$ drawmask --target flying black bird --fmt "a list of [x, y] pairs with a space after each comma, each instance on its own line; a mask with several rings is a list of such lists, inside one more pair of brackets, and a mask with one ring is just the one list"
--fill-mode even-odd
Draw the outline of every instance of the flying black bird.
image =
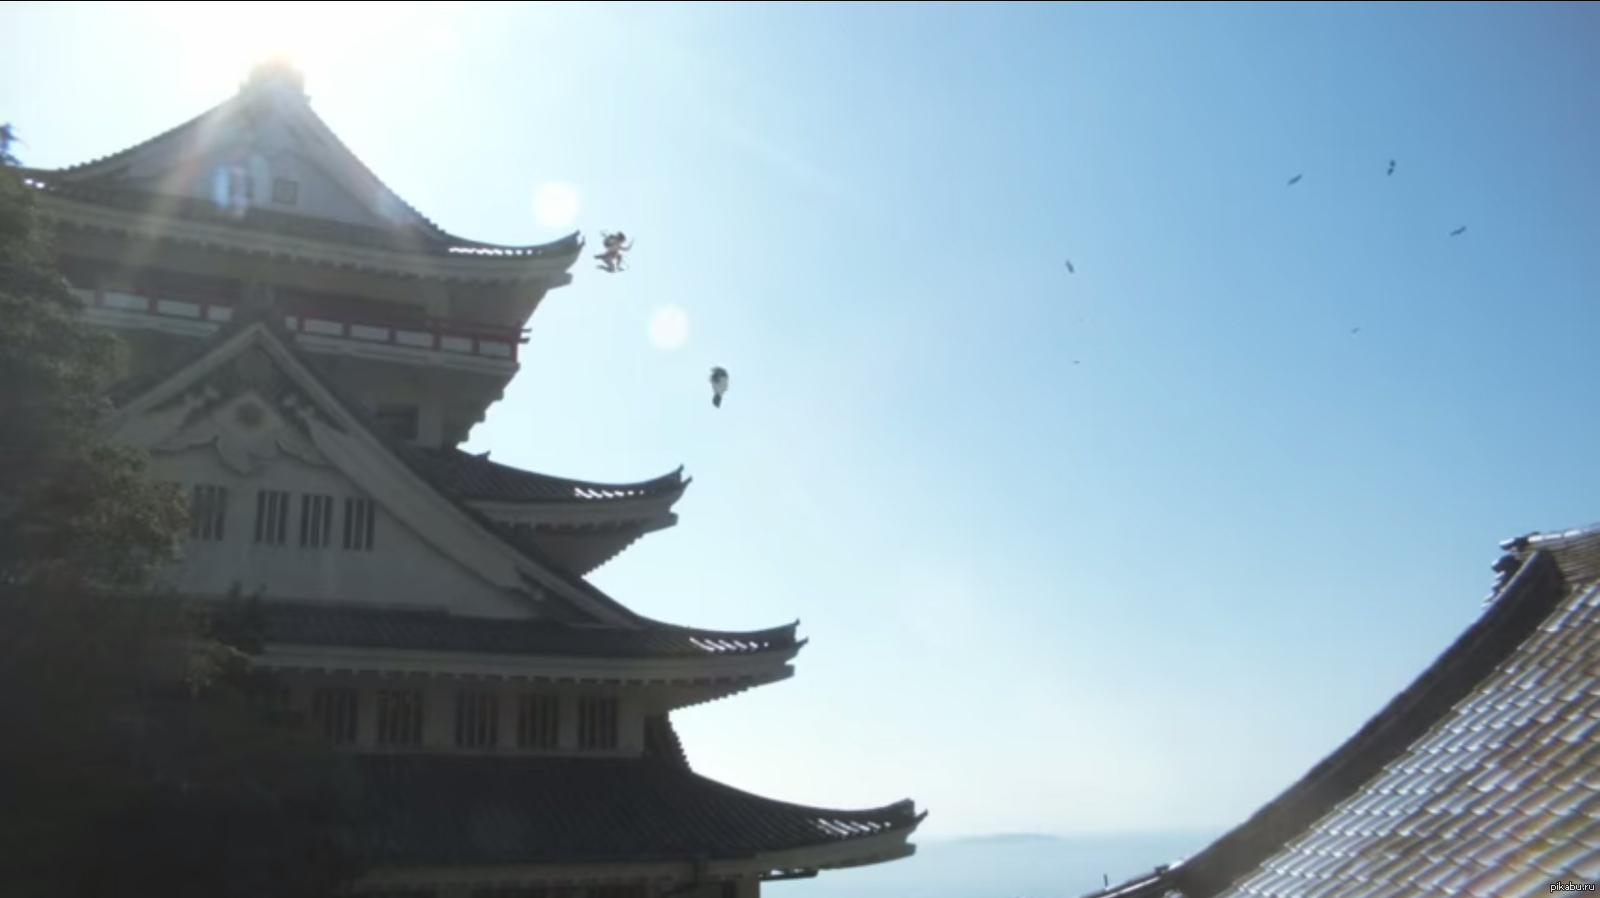
[[1357, 335], [1361, 332], [1362, 328], [1358, 326], [1354, 327], [1350, 330], [1350, 334], [1353, 336]]
[[1449, 236], [1454, 237], [1460, 235], [1466, 231], [1466, 226], [1461, 226], [1454, 230], [1449, 233]]
[[1394, 174], [1396, 167], [1396, 160], [1390, 160], [1388, 164], [1386, 175], [1391, 176]]
[[1302, 178], [1304, 174], [1297, 174], [1289, 179], [1286, 186], [1292, 186], [1298, 183]]
[[724, 394], [727, 392], [729, 384], [729, 374], [723, 367], [713, 367], [711, 371], [710, 382], [713, 388], [713, 403], [714, 407], [720, 408]]
[[1075, 273], [1075, 269], [1071, 261], [1067, 260], [1065, 264], [1066, 269], [1068, 270], [1069, 274]]

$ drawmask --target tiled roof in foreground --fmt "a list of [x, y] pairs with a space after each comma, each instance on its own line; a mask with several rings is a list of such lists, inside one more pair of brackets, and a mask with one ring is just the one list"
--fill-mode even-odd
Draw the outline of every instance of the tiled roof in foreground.
[[1258, 813], [1189, 860], [1097, 894], [1107, 898], [1377, 898], [1414, 898], [1439, 894], [1501, 898], [1548, 893], [1553, 882], [1600, 879], [1600, 707], [1600, 528], [1509, 541], [1498, 565], [1501, 581], [1484, 614], [1423, 674], [1346, 743]]
[[873, 810], [826, 810], [774, 801], [725, 786], [658, 759], [602, 759], [417, 755], [413, 756], [365, 756], [357, 759], [366, 803], [359, 839], [370, 861], [388, 865], [636, 863], [653, 861], [742, 859], [772, 852], [832, 845], [884, 835], [912, 833], [923, 819], [909, 800]]
[[[642, 629], [571, 625], [528, 620], [465, 617], [438, 610], [417, 610], [310, 602], [262, 601], [229, 607], [221, 604], [211, 612], [223, 627], [258, 626], [261, 641], [268, 644], [567, 657], [650, 658], [712, 658], [789, 651], [804, 645], [796, 636], [794, 625], [760, 631], [728, 632], [653, 624]], [[257, 616], [252, 623], [245, 614]]]
[[[1503, 898], [1549, 894], [1553, 882], [1600, 882], [1600, 705], [1600, 585], [1579, 581], [1554, 611], [1491, 676], [1375, 778], [1224, 896], [1228, 898], [1302, 898], [1330, 894], [1344, 896]], [[1592, 533], [1549, 548], [1569, 555], [1563, 570], [1586, 566], [1600, 544], [1600, 538]]]

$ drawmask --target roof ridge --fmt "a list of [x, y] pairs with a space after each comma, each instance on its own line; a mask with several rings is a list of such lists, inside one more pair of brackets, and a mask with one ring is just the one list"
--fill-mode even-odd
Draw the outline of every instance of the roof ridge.
[[1515, 571], [1491, 605], [1415, 679], [1344, 742], [1247, 819], [1180, 864], [1156, 874], [1144, 874], [1084, 898], [1155, 898], [1174, 888], [1189, 898], [1212, 898], [1301, 835], [1421, 738], [1482, 680], [1493, 673], [1545, 621], [1567, 593], [1567, 583], [1553, 554], [1537, 550]]

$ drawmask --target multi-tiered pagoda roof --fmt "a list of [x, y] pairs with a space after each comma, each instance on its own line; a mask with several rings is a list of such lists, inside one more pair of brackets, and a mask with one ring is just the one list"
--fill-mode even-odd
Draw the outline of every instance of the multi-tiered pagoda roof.
[[[793, 623], [750, 632], [671, 625], [637, 614], [584, 578], [635, 540], [678, 521], [672, 509], [690, 483], [681, 470], [638, 483], [595, 483], [520, 470], [455, 447], [515, 373], [520, 333], [547, 291], [567, 284], [582, 243], [576, 235], [541, 246], [501, 247], [457, 238], [427, 220], [374, 177], [311, 110], [297, 75], [268, 66], [227, 102], [170, 132], [95, 162], [60, 170], [26, 170], [59, 234], [63, 268], [94, 322], [117, 328], [146, 349], [133, 376], [111, 390], [115, 437], [151, 451], [157, 471], [194, 482], [197, 540], [177, 577], [183, 590], [213, 598], [217, 626], [250, 628], [259, 665], [314, 688], [356, 682], [365, 690], [472, 688], [565, 690], [629, 703], [640, 725], [633, 743], [611, 731], [588, 756], [553, 738], [531, 748], [504, 735], [445, 751], [435, 723], [401, 751], [349, 723], [350, 743], [367, 788], [360, 842], [375, 867], [363, 887], [450, 888], [546, 883], [751, 883], [907, 856], [922, 815], [907, 801], [867, 810], [836, 810], [785, 803], [729, 788], [691, 770], [671, 723], [670, 712], [785, 679], [804, 643]], [[389, 382], [420, 384], [407, 428], [383, 417]], [[258, 602], [225, 603], [220, 583], [240, 569], [264, 581]], [[385, 563], [360, 565], [378, 533], [403, 547]], [[258, 491], [253, 519], [223, 506], [228, 494]], [[207, 195], [215, 179], [248, 203]], [[451, 319], [411, 308], [429, 303], [461, 313]], [[374, 707], [350, 688], [349, 713]]]

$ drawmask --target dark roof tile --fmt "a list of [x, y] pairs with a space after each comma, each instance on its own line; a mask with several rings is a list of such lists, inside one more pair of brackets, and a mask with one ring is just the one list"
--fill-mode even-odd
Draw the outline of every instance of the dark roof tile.
[[365, 756], [358, 760], [366, 798], [361, 830], [362, 846], [373, 862], [414, 865], [441, 864], [588, 863], [745, 858], [769, 852], [833, 844], [880, 834], [911, 833], [922, 820], [908, 801], [872, 810], [845, 811], [806, 807], [760, 798], [651, 759], [502, 758], [423, 756]]
[[212, 616], [223, 629], [258, 625], [263, 643], [316, 646], [550, 656], [630, 658], [711, 658], [790, 651], [800, 646], [792, 626], [744, 633], [661, 627], [640, 629], [569, 625], [527, 620], [464, 617], [437, 610], [418, 610], [310, 602], [262, 601], [213, 606]]
[[[1418, 883], [1430, 877], [1463, 889], [1479, 878], [1472, 860], [1451, 853], [1485, 834], [1484, 846], [1506, 838], [1506, 829], [1525, 823], [1531, 838], [1550, 830], [1552, 803], [1580, 816], [1600, 798], [1582, 774], [1559, 796], [1550, 793], [1554, 772], [1585, 762], [1580, 748], [1595, 730], [1587, 710], [1574, 718], [1575, 694], [1592, 687], [1600, 659], [1600, 610], [1582, 588], [1600, 574], [1600, 530], [1531, 538], [1517, 548], [1515, 571], [1496, 592], [1483, 615], [1431, 667], [1336, 752], [1246, 822], [1173, 870], [1099, 894], [1151, 898], [1176, 888], [1190, 898], [1216, 898], [1219, 894], [1288, 898], [1354, 894], [1350, 883], [1370, 882], [1377, 895], [1421, 896]], [[1385, 845], [1399, 845], [1398, 836], [1413, 847], [1394, 855]], [[1506, 770], [1492, 781], [1479, 775], [1491, 768]], [[1349, 833], [1365, 834], [1352, 844]]]
[[453, 449], [434, 450], [409, 446], [414, 466], [433, 483], [464, 500], [522, 503], [569, 502], [585, 503], [656, 498], [674, 498], [681, 496], [689, 481], [683, 477], [681, 468], [660, 477], [635, 483], [611, 484], [561, 478], [522, 470], [493, 462], [484, 457]]
[[[1342, 804], [1222, 895], [1267, 898], [1308, 898], [1316, 892], [1303, 878], [1287, 881], [1277, 874], [1293, 865], [1295, 856], [1319, 858], [1314, 877], [1328, 883], [1370, 879], [1388, 896], [1421, 896], [1426, 894], [1513, 895], [1589, 868], [1600, 874], [1600, 747], [1594, 740], [1597, 721], [1591, 700], [1594, 679], [1588, 668], [1600, 657], [1600, 615], [1586, 582], [1563, 582], [1559, 602], [1547, 609], [1542, 626], [1528, 627], [1509, 661], [1486, 673], [1476, 685], [1476, 699], [1457, 702], [1428, 738], [1417, 739], [1385, 771], [1360, 787], [1361, 797]], [[1591, 571], [1600, 534], [1591, 534], [1585, 542], [1566, 536], [1558, 543], [1532, 541], [1533, 548], [1573, 553], [1580, 562], [1545, 554], [1564, 574]], [[1354, 847], [1342, 835], [1359, 816], [1377, 824], [1373, 835]], [[1386, 807], [1369, 799], [1398, 791], [1410, 793], [1404, 806]], [[1419, 778], [1420, 769], [1445, 756], [1455, 770]], [[1320, 861], [1334, 843], [1344, 857], [1329, 867]], [[1518, 686], [1533, 669], [1541, 673], [1537, 689]], [[1469, 731], [1484, 737], [1466, 744], [1456, 736]], [[1501, 594], [1495, 604], [1507, 607], [1519, 599]], [[1411, 832], [1403, 846], [1392, 837]], [[1446, 827], [1429, 826], [1442, 818], [1450, 822]], [[1557, 710], [1547, 721], [1539, 711]]]

